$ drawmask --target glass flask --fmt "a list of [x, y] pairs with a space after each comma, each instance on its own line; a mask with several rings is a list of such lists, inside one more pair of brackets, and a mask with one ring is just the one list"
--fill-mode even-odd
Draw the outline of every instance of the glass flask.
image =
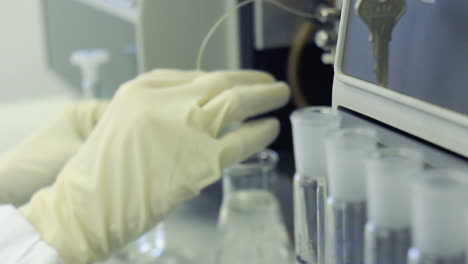
[[282, 220], [279, 204], [272, 189], [275, 183], [275, 168], [279, 158], [276, 153], [270, 150], [266, 150], [255, 155], [244, 162], [224, 170], [223, 187], [223, 201], [220, 211], [218, 224], [220, 233], [219, 247], [214, 260], [216, 264], [277, 264], [290, 263], [291, 248], [286, 229]]
[[114, 254], [114, 258], [124, 263], [147, 264], [179, 264], [194, 263], [194, 261], [188, 260], [186, 255], [179, 249], [169, 248], [167, 246], [166, 231], [165, 233], [164, 223], [160, 223], [160, 224], [134, 241], [124, 247]]
[[415, 180], [412, 185], [411, 209], [412, 235], [413, 240], [412, 247], [408, 253], [408, 264], [465, 264], [465, 249], [466, 237], [464, 233], [465, 223], [464, 215], [468, 198], [468, 173], [454, 170], [431, 169], [423, 171], [422, 175]]
[[163, 224], [159, 224], [159, 225], [136, 240], [130, 243], [115, 254], [117, 258], [130, 263], [150, 263], [160, 257], [164, 251], [166, 242], [164, 228]]
[[384, 148], [373, 153], [366, 162], [367, 175], [366, 180], [368, 217], [365, 232], [365, 264], [407, 264], [407, 253], [411, 245], [411, 236], [410, 229], [411, 225], [410, 214], [410, 188], [413, 177], [421, 172], [423, 168], [423, 155], [419, 151], [403, 148]]
[[327, 179], [324, 142], [326, 133], [339, 128], [341, 121], [341, 117], [338, 111], [329, 107], [309, 107], [304, 109], [296, 110], [291, 116], [291, 120], [293, 133], [294, 151], [296, 173], [294, 177], [294, 209], [295, 239], [296, 257], [297, 263], [304, 264], [325, 264], [325, 208], [327, 193]]
[[366, 180], [365, 161], [369, 154], [376, 150], [378, 140], [376, 131], [370, 128], [358, 128], [347, 128], [337, 130], [328, 134], [325, 141], [328, 173], [329, 179], [329, 195], [327, 201], [327, 249], [327, 263], [334, 264], [364, 264], [364, 231], [367, 217], [366, 212]]

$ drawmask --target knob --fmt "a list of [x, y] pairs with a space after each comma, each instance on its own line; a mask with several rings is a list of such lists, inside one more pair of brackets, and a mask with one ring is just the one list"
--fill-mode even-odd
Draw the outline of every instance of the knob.
[[335, 47], [337, 42], [337, 38], [338, 38], [337, 34], [335, 31], [327, 30], [320, 30], [316, 33], [315, 38], [315, 42], [317, 46], [323, 49], [330, 49]]
[[337, 21], [340, 17], [340, 12], [337, 8], [322, 4], [317, 7], [315, 15], [316, 20], [317, 20], [321, 23], [325, 24], [329, 23], [333, 23]]
[[327, 52], [323, 54], [322, 53], [321, 59], [323, 64], [327, 64], [330, 65], [334, 63], [335, 59], [335, 53], [332, 51], [328, 51], [330, 52]]

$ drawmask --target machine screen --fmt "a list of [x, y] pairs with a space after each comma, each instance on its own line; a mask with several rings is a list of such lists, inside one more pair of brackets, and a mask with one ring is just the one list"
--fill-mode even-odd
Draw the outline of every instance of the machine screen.
[[[393, 31], [392, 40], [389, 45], [389, 67], [387, 88], [459, 113], [468, 114], [468, 27], [468, 0], [454, 1], [437, 0], [432, 4], [424, 3], [420, 0], [406, 0], [407, 10], [396, 26]], [[356, 12], [352, 11], [349, 17], [343, 60], [342, 70], [345, 74], [368, 82], [377, 83], [376, 76], [373, 70], [376, 63], [373, 56], [373, 49], [372, 44], [369, 40], [369, 33], [368, 29]], [[354, 9], [356, 0], [351, 1]]]

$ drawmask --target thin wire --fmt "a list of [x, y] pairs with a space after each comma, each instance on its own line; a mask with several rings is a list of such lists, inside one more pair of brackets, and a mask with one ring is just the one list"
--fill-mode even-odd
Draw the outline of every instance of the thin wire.
[[197, 58], [197, 70], [201, 70], [203, 57], [207, 45], [212, 36], [223, 22], [230, 16], [231, 16], [233, 12], [237, 12], [237, 10], [248, 4], [257, 1], [255, 0], [247, 0], [238, 4], [233, 8], [225, 13], [211, 28], [203, 40], [203, 41], [200, 47]]
[[308, 18], [313, 19], [314, 17], [315, 16], [310, 13], [304, 12], [290, 7], [278, 1], [274, 0], [264, 0], [262, 1], [269, 2], [273, 5], [277, 6], [279, 8], [284, 10], [285, 11], [300, 17]]
[[256, 1], [261, 1], [270, 3], [285, 11], [298, 16], [308, 18], [313, 18], [312, 14], [300, 11], [289, 7], [275, 0], [245, 0], [226, 12], [223, 16], [221, 16], [217, 22], [211, 27], [207, 34], [204, 38], [201, 45], [197, 56], [196, 69], [201, 71], [203, 58], [207, 46], [210, 40], [221, 24], [235, 12], [239, 9], [248, 4], [252, 3]]

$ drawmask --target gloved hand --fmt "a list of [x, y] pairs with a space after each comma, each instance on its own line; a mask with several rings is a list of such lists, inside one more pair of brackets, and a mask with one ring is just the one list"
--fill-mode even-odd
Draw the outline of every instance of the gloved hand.
[[53, 183], [66, 162], [76, 153], [93, 129], [104, 111], [107, 103], [94, 101], [78, 103], [69, 107], [57, 118], [51, 122], [45, 127], [27, 139], [18, 146], [0, 158], [0, 204], [11, 204], [18, 206], [28, 202], [32, 195], [38, 190]]
[[219, 131], [227, 124], [278, 108], [286, 104], [289, 98], [289, 88], [283, 83], [276, 82], [269, 74], [252, 71], [220, 72], [209, 73], [160, 70], [142, 76], [123, 85], [119, 90], [92, 134], [77, 154], [65, 166], [54, 185], [35, 194], [30, 203], [21, 208], [21, 212], [35, 227], [43, 239], [56, 249], [66, 263], [81, 264], [105, 258], [114, 250], [137, 238], [166, 217], [176, 206], [198, 194], [202, 189], [220, 178], [222, 168], [239, 162], [262, 150], [275, 139], [279, 131], [279, 122], [274, 119], [266, 119], [247, 123], [237, 130], [218, 138]]

